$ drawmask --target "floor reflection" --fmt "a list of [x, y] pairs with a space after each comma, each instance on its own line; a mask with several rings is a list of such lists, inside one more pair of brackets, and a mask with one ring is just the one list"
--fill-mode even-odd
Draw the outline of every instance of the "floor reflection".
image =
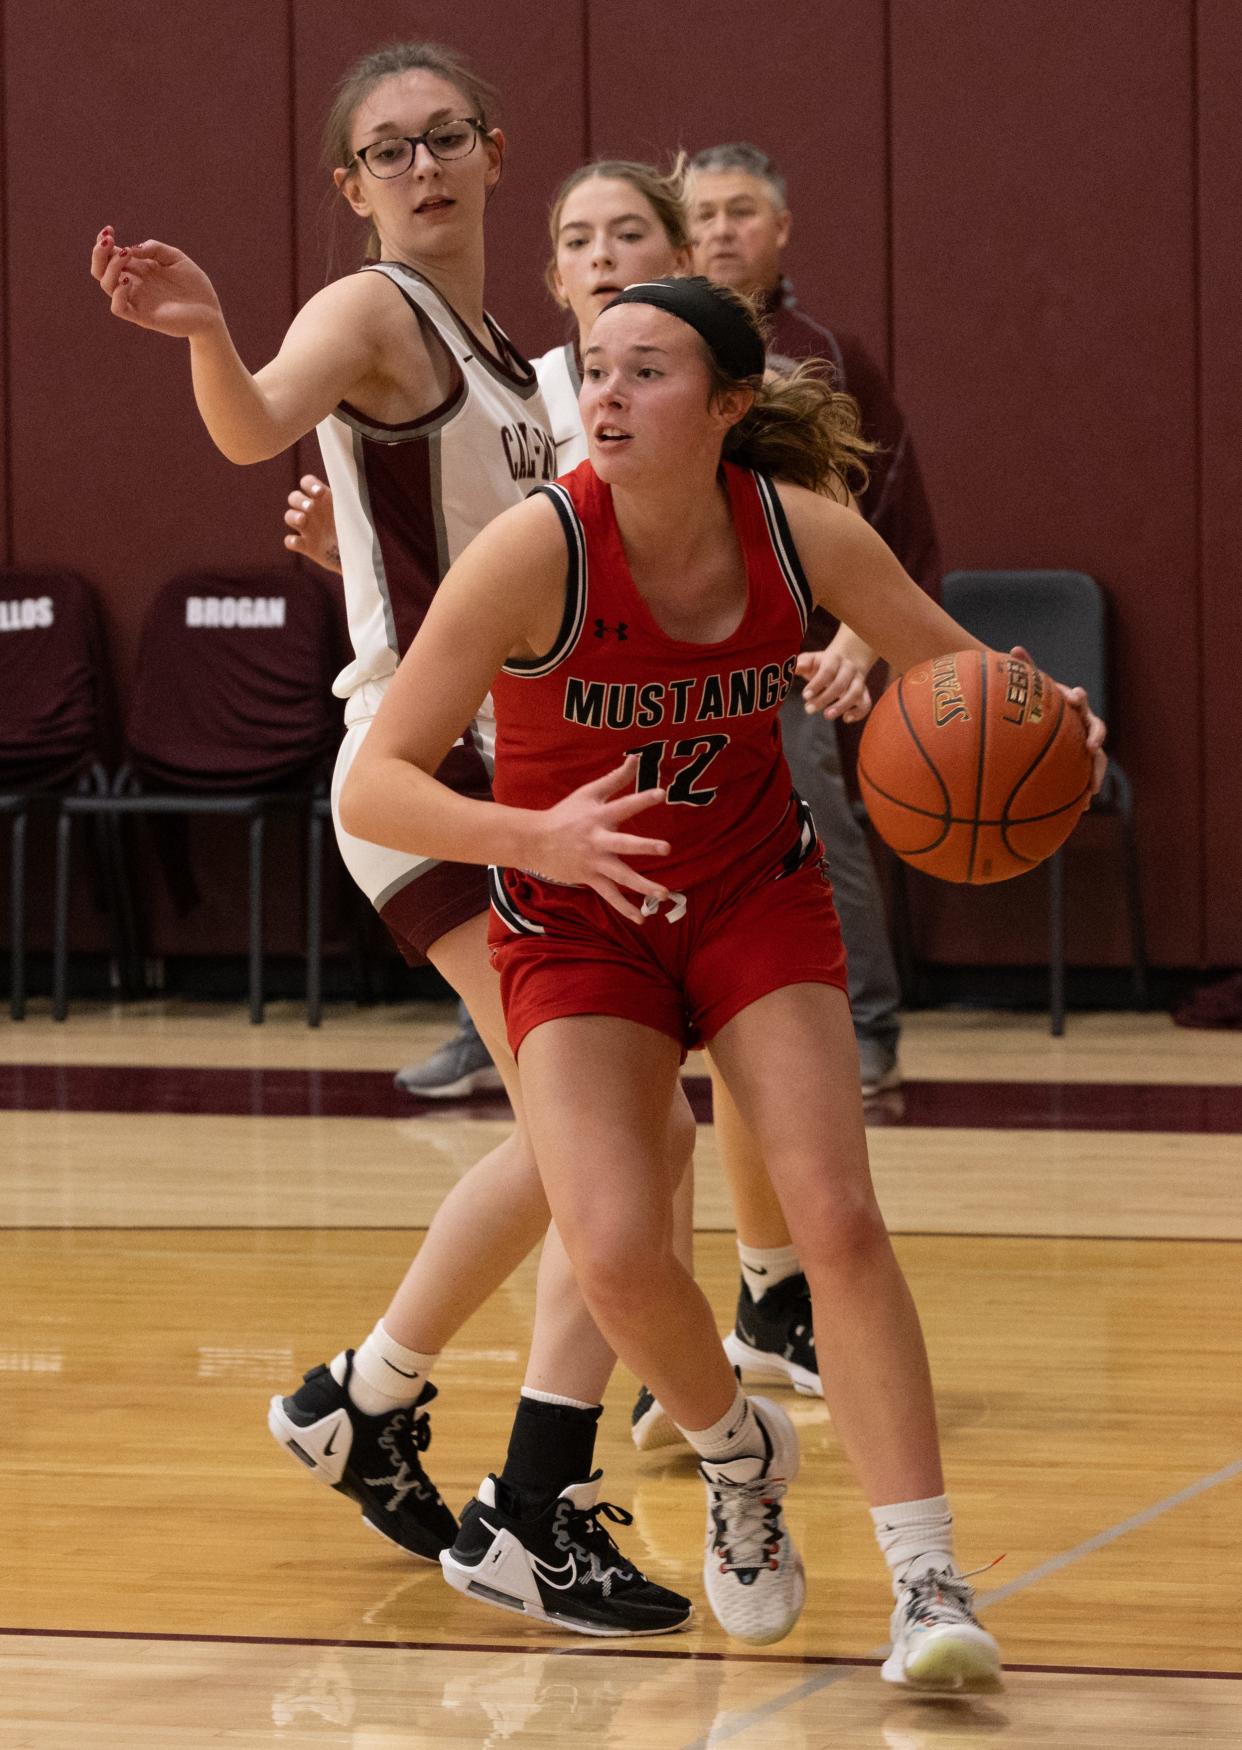
[[874, 1666], [808, 1667], [804, 1662], [647, 1655], [632, 1647], [605, 1652], [457, 1653], [395, 1650], [378, 1660], [366, 1649], [326, 1649], [301, 1663], [272, 1694], [271, 1723], [282, 1732], [296, 1727], [299, 1741], [350, 1746], [350, 1750], [388, 1750], [419, 1744], [468, 1745], [487, 1750], [519, 1741], [534, 1746], [587, 1743], [616, 1750], [710, 1750], [728, 1743], [742, 1750], [815, 1750], [840, 1743], [854, 1750], [943, 1750], [982, 1743], [1010, 1727], [1003, 1698], [917, 1698], [884, 1690]]
[[873, 1664], [833, 1664], [784, 1656], [693, 1654], [669, 1642], [552, 1649], [338, 1644], [0, 1635], [0, 1741], [19, 1750], [205, 1750], [225, 1743], [316, 1750], [405, 1750], [441, 1745], [487, 1750], [518, 1743], [540, 1750], [723, 1750], [943, 1750], [984, 1750], [1003, 1735], [1007, 1750], [1134, 1750], [1137, 1745], [1242, 1743], [1242, 1685], [1220, 1678], [1116, 1672], [1025, 1669], [1011, 1674], [1002, 1693], [978, 1698], [924, 1697], [887, 1688]]

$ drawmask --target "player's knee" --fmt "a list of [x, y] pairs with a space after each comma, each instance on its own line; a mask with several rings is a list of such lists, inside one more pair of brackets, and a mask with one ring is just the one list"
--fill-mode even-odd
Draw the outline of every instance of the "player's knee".
[[839, 1196], [815, 1201], [801, 1210], [802, 1218], [794, 1238], [804, 1270], [848, 1273], [867, 1267], [889, 1252], [890, 1242], [881, 1211], [870, 1193], [843, 1198]]
[[665, 1232], [654, 1233], [648, 1224], [627, 1214], [613, 1221], [600, 1221], [576, 1235], [572, 1246], [567, 1242], [583, 1294], [603, 1322], [629, 1323], [649, 1300], [652, 1276], [659, 1273], [662, 1259], [671, 1258]]

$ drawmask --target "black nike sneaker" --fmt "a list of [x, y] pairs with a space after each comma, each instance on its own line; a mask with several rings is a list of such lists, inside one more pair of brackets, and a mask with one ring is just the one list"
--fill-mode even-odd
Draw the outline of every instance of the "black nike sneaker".
[[376, 1415], [363, 1414], [349, 1398], [348, 1385], [353, 1369], [353, 1351], [347, 1351], [346, 1381], [339, 1385], [325, 1364], [310, 1370], [294, 1395], [272, 1397], [267, 1424], [274, 1438], [321, 1480], [357, 1502], [367, 1524], [413, 1556], [434, 1562], [457, 1534], [457, 1521], [422, 1468], [420, 1456], [432, 1437], [427, 1408], [437, 1393], [428, 1381], [414, 1406]]
[[594, 1636], [646, 1635], [670, 1632], [686, 1627], [694, 1614], [689, 1600], [648, 1580], [618, 1549], [602, 1521], [631, 1525], [632, 1515], [610, 1503], [596, 1501], [602, 1471], [585, 1481], [567, 1486], [541, 1514], [522, 1519], [501, 1506], [508, 1491], [490, 1474], [463, 1511], [456, 1542], [439, 1557], [447, 1581], [457, 1590], [480, 1601], [513, 1610], [554, 1626]]
[[734, 1330], [724, 1338], [725, 1352], [744, 1380], [779, 1381], [793, 1385], [799, 1393], [823, 1397], [815, 1346], [810, 1291], [805, 1275], [801, 1271], [768, 1289], [756, 1302], [744, 1278], [741, 1284]]

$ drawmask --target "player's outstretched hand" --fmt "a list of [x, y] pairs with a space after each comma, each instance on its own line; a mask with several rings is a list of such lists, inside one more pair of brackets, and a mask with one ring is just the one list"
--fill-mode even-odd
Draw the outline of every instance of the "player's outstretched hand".
[[864, 671], [853, 661], [830, 646], [826, 649], [801, 653], [796, 664], [796, 672], [804, 679], [803, 704], [807, 714], [820, 713], [827, 719], [839, 719], [850, 724], [863, 720], [873, 705]]
[[614, 771], [581, 787], [543, 814], [543, 828], [535, 854], [537, 861], [529, 872], [555, 881], [590, 887], [625, 917], [641, 924], [643, 913], [622, 894], [622, 888], [661, 900], [668, 897], [668, 888], [636, 872], [623, 859], [627, 857], [662, 857], [671, 851], [667, 841], [641, 837], [618, 829], [631, 817], [665, 800], [664, 790], [633, 791], [639, 761], [632, 754]]
[[288, 495], [284, 521], [289, 531], [283, 536], [286, 549], [310, 560], [326, 570], [340, 574], [341, 564], [334, 519], [333, 499], [330, 488], [316, 476], [308, 474], [301, 477], [297, 488]]
[[[1086, 745], [1093, 762], [1092, 794], [1099, 793], [1108, 766], [1108, 757], [1104, 750], [1107, 731], [1106, 723], [1091, 710], [1085, 689], [1078, 687], [1070, 687], [1054, 681], [1066, 700], [1082, 716], [1086, 737]], [[1030, 653], [1024, 647], [1014, 646], [1009, 654], [1034, 667], [1038, 667]]]
[[182, 251], [153, 240], [127, 247], [118, 246], [111, 226], [105, 226], [98, 235], [91, 253], [91, 271], [106, 296], [110, 298], [112, 314], [137, 325], [175, 337], [186, 338], [209, 329], [222, 319], [218, 298], [208, 276]]

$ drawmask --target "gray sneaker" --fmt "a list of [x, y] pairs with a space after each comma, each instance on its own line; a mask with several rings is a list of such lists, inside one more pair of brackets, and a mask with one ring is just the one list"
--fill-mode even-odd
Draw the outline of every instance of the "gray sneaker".
[[860, 1064], [861, 1092], [865, 1100], [901, 1086], [902, 1076], [895, 1047], [873, 1038], [858, 1037], [857, 1042]]
[[462, 1030], [421, 1063], [398, 1070], [394, 1078], [395, 1086], [422, 1099], [459, 1099], [477, 1092], [503, 1092], [503, 1081], [484, 1044], [475, 1032]]

